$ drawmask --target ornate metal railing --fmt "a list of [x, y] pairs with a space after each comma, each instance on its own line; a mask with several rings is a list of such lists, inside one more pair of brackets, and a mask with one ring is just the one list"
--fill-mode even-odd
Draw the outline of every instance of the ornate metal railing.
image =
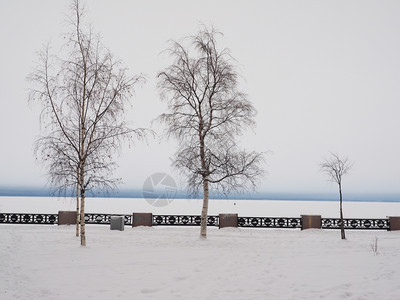
[[[388, 230], [390, 225], [388, 219], [343, 219], [344, 229], [356, 229], [383, 230]], [[339, 218], [322, 218], [322, 229], [340, 229], [341, 223]]]
[[123, 216], [124, 218], [124, 224], [127, 225], [132, 225], [132, 215], [127, 215], [109, 214], [95, 213], [91, 213], [89, 214], [85, 214], [85, 224], [93, 224], [108, 225], [110, 224], [110, 220], [112, 216]]
[[265, 228], [301, 228], [302, 223], [301, 222], [301, 218], [290, 218], [270, 217], [238, 217], [238, 227]]
[[15, 224], [47, 224], [51, 225], [58, 224], [58, 214], [40, 214], [20, 213], [0, 213], [0, 223]]
[[[251, 228], [278, 228], [295, 229], [302, 228], [302, 218], [270, 217], [238, 217], [238, 227]], [[58, 224], [58, 214], [42, 214], [20, 213], [0, 213], [0, 224], [34, 224], [53, 225]], [[153, 215], [153, 226], [200, 226], [201, 218], [199, 215]], [[389, 219], [360, 219], [344, 219], [344, 229], [389, 230], [390, 226]], [[111, 216], [122, 216], [114, 214], [90, 213], [85, 215], [85, 223], [89, 224], [110, 225]], [[340, 219], [336, 218], [321, 218], [321, 229], [340, 229]], [[207, 223], [208, 226], [219, 226], [219, 216], [208, 216]], [[124, 224], [128, 226], [132, 226], [132, 221], [133, 217], [131, 213], [130, 215], [122, 215], [124, 218]]]
[[[174, 225], [189, 226], [200, 226], [201, 221], [201, 217], [197, 215], [153, 215], [153, 225], [165, 225], [170, 226]], [[219, 224], [219, 216], [208, 216], [207, 223], [208, 226], [218, 226]]]

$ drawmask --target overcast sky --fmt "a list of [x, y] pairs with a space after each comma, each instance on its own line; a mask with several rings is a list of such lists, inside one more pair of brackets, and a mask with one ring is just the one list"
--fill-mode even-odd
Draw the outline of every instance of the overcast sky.
[[[133, 99], [134, 109], [126, 116], [134, 127], [151, 127], [151, 121], [166, 109], [166, 105], [160, 102], [156, 84], [156, 74], [169, 63], [169, 58], [159, 53], [168, 46], [167, 40], [196, 34], [201, 23], [214, 26], [225, 35], [219, 39], [220, 49], [228, 47], [239, 65], [240, 72], [243, 77], [239, 88], [248, 94], [258, 112], [256, 119], [257, 127], [239, 140], [242, 146], [249, 150], [268, 151], [266, 169], [268, 174], [258, 187], [261, 192], [334, 192], [337, 188], [328, 182], [319, 169], [319, 163], [333, 151], [348, 157], [355, 165], [344, 181], [344, 191], [360, 193], [400, 193], [400, 1], [164, 1], [110, 1], [86, 0], [87, 18], [92, 24], [95, 31], [101, 33], [104, 43], [115, 56], [123, 60], [131, 75], [142, 73], [147, 77], [147, 83], [137, 89]], [[29, 83], [24, 79], [34, 66], [38, 52], [46, 42], [51, 42], [55, 51], [60, 47], [61, 34], [69, 30], [65, 22], [70, 1], [37, 0], [33, 1], [4, 0], [0, 2], [0, 142], [0, 186], [45, 186], [47, 172], [35, 160], [33, 153], [33, 142], [40, 132], [38, 106], [27, 104]], [[154, 172], [166, 172], [181, 182], [175, 171], [171, 169], [169, 157], [175, 152], [175, 141], [150, 140], [147, 144], [138, 144], [134, 147], [125, 147], [118, 159], [121, 168], [114, 175], [123, 178], [125, 188], [141, 188], [146, 178]], [[157, 132], [162, 133], [162, 126], [152, 126]]]

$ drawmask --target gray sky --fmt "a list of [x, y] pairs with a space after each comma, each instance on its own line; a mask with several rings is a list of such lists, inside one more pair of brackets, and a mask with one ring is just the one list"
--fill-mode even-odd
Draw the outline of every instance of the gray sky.
[[[336, 192], [336, 187], [328, 182], [319, 169], [319, 163], [333, 151], [348, 156], [355, 163], [352, 171], [344, 180], [344, 191], [363, 193], [400, 193], [400, 117], [400, 1], [173, 1], [112, 1], [86, 0], [87, 18], [92, 24], [95, 31], [102, 34], [104, 43], [118, 58], [122, 59], [132, 75], [142, 73], [147, 76], [147, 84], [137, 88], [133, 109], [126, 117], [136, 127], [150, 127], [150, 122], [167, 108], [160, 100], [156, 87], [156, 75], [170, 60], [159, 53], [166, 48], [168, 39], [179, 39], [197, 32], [200, 24], [213, 25], [225, 35], [219, 40], [220, 48], [227, 47], [238, 62], [242, 76], [241, 89], [246, 92], [258, 111], [256, 129], [240, 139], [242, 146], [249, 150], [268, 151], [266, 169], [269, 175], [260, 183], [259, 192]], [[36, 163], [33, 154], [33, 141], [40, 131], [38, 106], [28, 105], [26, 76], [33, 68], [37, 51], [50, 40], [55, 51], [60, 47], [61, 33], [69, 31], [64, 21], [70, 1], [37, 0], [33, 1], [4, 0], [0, 2], [0, 102], [0, 186], [42, 186], [46, 183], [45, 170]], [[170, 166], [169, 158], [175, 150], [175, 141], [163, 142], [151, 140], [147, 143], [124, 148], [119, 159], [120, 167], [115, 175], [123, 178], [125, 188], [141, 188], [145, 179], [154, 172], [167, 172], [180, 181]], [[162, 127], [154, 126], [155, 130], [161, 134]]]

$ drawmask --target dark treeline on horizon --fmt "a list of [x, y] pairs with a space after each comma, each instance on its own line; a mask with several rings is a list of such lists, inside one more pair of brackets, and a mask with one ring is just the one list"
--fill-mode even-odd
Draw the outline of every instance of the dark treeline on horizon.
[[[211, 194], [210, 199], [245, 200], [277, 200], [312, 201], [337, 201], [337, 195], [333, 193], [331, 194], [327, 193], [283, 192], [252, 192], [254, 193], [232, 194], [225, 195], [217, 194]], [[0, 187], [0, 197], [12, 196], [15, 197], [75, 197], [73, 192], [67, 192], [64, 194], [54, 194], [49, 189], [34, 187]], [[396, 194], [384, 193], [363, 194], [357, 193], [348, 193], [343, 201], [372, 202], [400, 202], [400, 195]], [[88, 196], [101, 198], [105, 197], [114, 198], [144, 198], [141, 189], [122, 189], [117, 191], [112, 191], [108, 193], [92, 191]], [[194, 196], [190, 195], [183, 191], [177, 191], [173, 198], [176, 199], [202, 199], [201, 195]], [[156, 190], [154, 194], [161, 194], [162, 190]]]

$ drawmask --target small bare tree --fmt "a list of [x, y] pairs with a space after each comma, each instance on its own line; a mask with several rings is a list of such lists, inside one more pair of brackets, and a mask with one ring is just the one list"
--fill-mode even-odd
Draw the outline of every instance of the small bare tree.
[[[195, 194], [202, 186], [203, 194], [203, 206], [201, 216], [201, 237], [206, 237], [209, 193], [209, 184], [213, 184], [217, 190], [224, 193], [241, 190], [250, 186], [255, 187], [256, 182], [263, 173], [260, 164], [263, 160], [263, 154], [255, 152], [249, 153], [239, 149], [236, 144], [236, 137], [242, 134], [244, 130], [255, 125], [254, 119], [255, 111], [253, 106], [247, 99], [246, 95], [238, 90], [238, 74], [234, 67], [228, 48], [218, 52], [216, 38], [219, 33], [212, 29], [203, 28], [196, 36], [185, 38], [184, 42], [189, 42], [187, 47], [181, 42], [172, 41], [167, 51], [174, 60], [170, 66], [158, 74], [161, 98], [168, 102], [169, 112], [161, 115], [159, 120], [166, 125], [167, 136], [174, 136], [179, 141], [179, 148], [173, 159], [173, 166], [180, 170], [187, 179], [188, 189]], [[194, 49], [197, 53], [195, 55], [190, 51]]]
[[342, 190], [342, 177], [347, 174], [350, 169], [351, 169], [352, 165], [347, 158], [342, 158], [337, 154], [331, 152], [331, 158], [325, 160], [321, 165], [321, 170], [328, 175], [330, 181], [337, 183], [339, 188], [340, 203], [340, 207], [341, 239], [345, 239], [344, 223], [343, 216], [343, 208], [342, 201], [343, 203]]
[[370, 245], [372, 250], [374, 254], [374, 256], [375, 256], [379, 254], [378, 247], [378, 238], [379, 237], [375, 236]]
[[51, 55], [49, 46], [39, 53], [39, 64], [29, 77], [35, 87], [31, 89], [30, 99], [41, 104], [42, 108], [41, 119], [43, 135], [36, 141], [36, 154], [39, 159], [43, 160], [49, 171], [49, 180], [52, 187], [57, 190], [64, 191], [71, 189], [76, 191], [76, 197], [80, 196], [80, 205], [76, 203], [79, 208], [81, 245], [86, 246], [85, 223], [85, 200], [86, 192], [95, 188], [107, 190], [115, 188], [120, 179], [110, 178], [116, 167], [113, 155], [118, 152], [123, 141], [145, 137], [146, 129], [130, 129], [123, 119], [125, 109], [132, 95], [134, 86], [144, 79], [140, 76], [132, 77], [126, 76], [126, 69], [121, 66], [121, 62], [114, 59], [109, 50], [104, 48], [98, 35], [93, 34], [91, 28], [83, 26], [84, 10], [78, 0], [74, 0], [71, 6], [72, 17], [69, 21], [72, 28], [71, 32], [64, 37], [66, 42], [58, 56]]

